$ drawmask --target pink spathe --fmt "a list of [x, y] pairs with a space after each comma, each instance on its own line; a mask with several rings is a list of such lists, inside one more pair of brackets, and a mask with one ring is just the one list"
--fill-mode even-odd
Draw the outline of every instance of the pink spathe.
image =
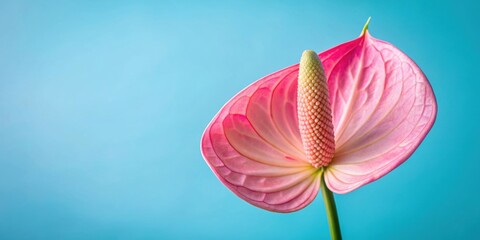
[[366, 30], [359, 38], [332, 48], [318, 55], [323, 65], [327, 83], [334, 139], [334, 154], [328, 165], [322, 164], [315, 166], [308, 160], [299, 127], [299, 110], [297, 104], [299, 65], [294, 65], [260, 79], [243, 90], [227, 102], [206, 128], [201, 141], [201, 151], [206, 161], [216, 175], [227, 187], [244, 200], [254, 205], [271, 211], [282, 212], [289, 212], [301, 209], [313, 201], [319, 190], [322, 173], [318, 167], [324, 166], [324, 176], [327, 187], [335, 193], [348, 193], [383, 176], [404, 162], [414, 151], [425, 137], [435, 121], [437, 109], [435, 97], [428, 80], [416, 64], [407, 56], [391, 44], [374, 38]]

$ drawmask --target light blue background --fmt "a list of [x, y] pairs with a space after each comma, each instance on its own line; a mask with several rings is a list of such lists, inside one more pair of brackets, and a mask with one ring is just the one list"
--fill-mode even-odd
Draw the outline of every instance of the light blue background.
[[478, 239], [480, 219], [479, 98], [480, 44], [478, 6], [474, 1], [341, 1], [289, 2], [283, 1], [259, 2], [161, 1], [142, 2], [110, 1], [15, 1], [0, 2], [0, 239], [226, 239], [328, 239], [329, 235], [323, 202], [319, 197], [304, 210], [290, 214], [271, 213], [252, 206], [235, 196], [217, 180], [200, 155], [199, 142], [204, 128], [221, 106], [238, 91], [260, 77], [297, 62], [304, 49], [324, 50], [358, 36], [368, 16], [372, 16], [370, 31], [376, 37], [393, 43], [414, 59], [430, 79], [437, 97], [439, 108], [437, 123], [411, 159], [384, 178], [346, 195], [335, 195], [345, 239]]

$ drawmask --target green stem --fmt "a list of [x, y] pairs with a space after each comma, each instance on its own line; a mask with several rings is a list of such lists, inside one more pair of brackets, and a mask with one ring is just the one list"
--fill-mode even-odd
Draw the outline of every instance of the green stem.
[[331, 237], [332, 240], [342, 240], [340, 227], [337, 212], [335, 203], [333, 193], [329, 190], [325, 184], [324, 177], [322, 173], [321, 184], [321, 189], [323, 197], [324, 202], [326, 207], [327, 216], [329, 224], [330, 231]]

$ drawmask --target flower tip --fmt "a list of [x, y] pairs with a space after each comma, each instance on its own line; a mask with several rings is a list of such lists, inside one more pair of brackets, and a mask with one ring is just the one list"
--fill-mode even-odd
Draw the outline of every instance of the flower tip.
[[371, 17], [369, 17], [366, 22], [361, 32], [360, 36], [363, 36], [367, 31], [369, 26], [370, 20], [371, 22]]
[[319, 57], [315, 51], [311, 50], [305, 50], [302, 54], [300, 61], [300, 65], [308, 68], [312, 67], [316, 68], [318, 66], [316, 65], [321, 65], [321, 61], [320, 61]]
[[302, 57], [303, 58], [316, 58], [314, 57], [318, 58], [318, 56], [316, 52], [312, 50], [305, 50], [304, 52], [303, 50]]

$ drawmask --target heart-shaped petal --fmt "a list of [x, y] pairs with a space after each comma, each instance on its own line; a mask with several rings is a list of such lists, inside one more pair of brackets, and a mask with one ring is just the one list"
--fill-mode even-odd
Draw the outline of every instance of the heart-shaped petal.
[[[334, 158], [325, 171], [325, 181], [329, 189], [337, 193], [346, 193], [381, 177], [405, 161], [418, 146], [432, 126], [436, 115], [436, 104], [432, 89], [425, 76], [413, 61], [391, 44], [372, 38], [367, 31], [355, 40], [345, 43], [319, 54], [325, 69], [331, 105], [336, 148]], [[203, 134], [201, 151], [208, 164], [219, 179], [238, 196], [256, 206], [276, 212], [289, 212], [298, 210], [309, 204], [317, 195], [320, 184], [320, 171], [310, 165], [306, 158], [298, 126], [297, 106], [298, 64], [297, 64], [260, 79], [240, 92], [223, 107], [210, 123]]]

